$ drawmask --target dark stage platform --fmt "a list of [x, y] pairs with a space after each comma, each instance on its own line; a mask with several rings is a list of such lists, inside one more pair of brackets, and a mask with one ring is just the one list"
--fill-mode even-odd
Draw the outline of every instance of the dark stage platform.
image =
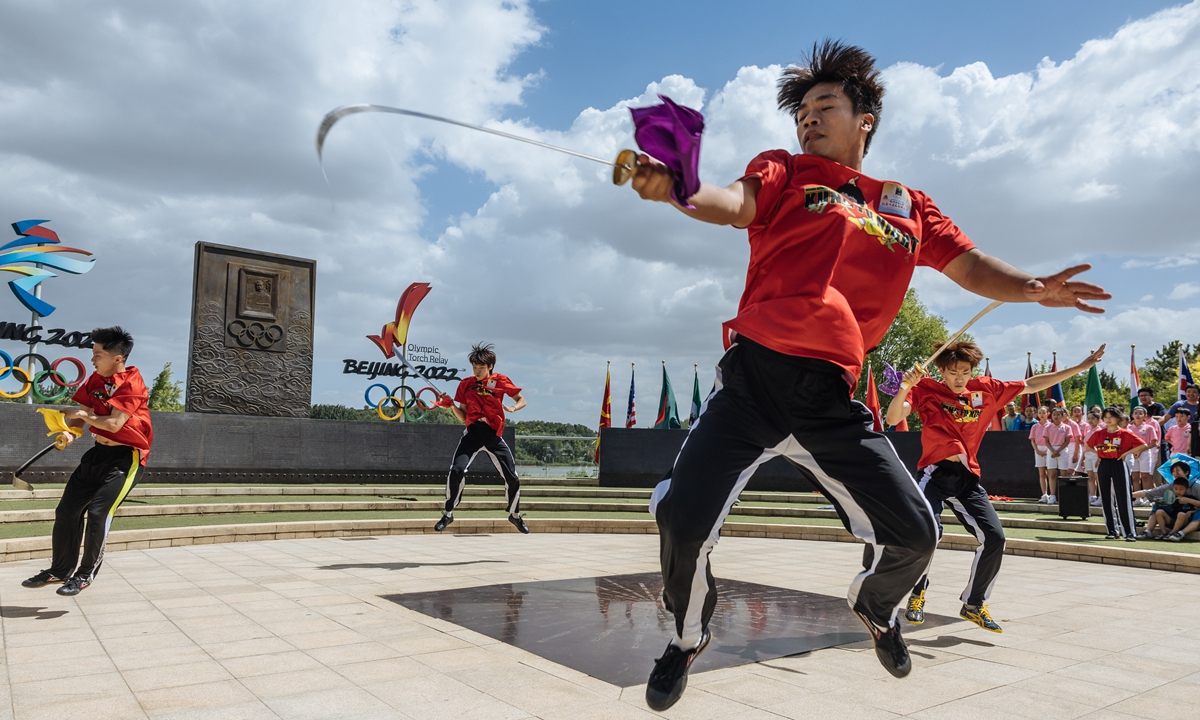
[[[626, 687], [643, 683], [673, 633], [673, 617], [661, 607], [661, 577], [658, 572], [566, 580], [495, 585], [443, 591], [390, 595], [385, 598], [413, 610], [465, 627], [618, 686]], [[713, 642], [693, 665], [693, 673], [729, 667], [867, 640], [866, 630], [848, 608], [845, 598], [737, 581], [717, 579], [720, 598], [712, 623]], [[928, 614], [925, 626], [941, 626], [959, 619]]]

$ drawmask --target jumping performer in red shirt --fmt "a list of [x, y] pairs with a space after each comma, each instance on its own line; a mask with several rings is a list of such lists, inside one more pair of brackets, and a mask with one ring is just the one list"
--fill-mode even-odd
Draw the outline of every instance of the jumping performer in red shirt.
[[[53, 583], [63, 583], [56, 593], [74, 596], [92, 583], [103, 561], [106, 540], [115, 512], [141, 477], [154, 438], [148, 407], [148, 391], [137, 368], [125, 364], [134, 346], [133, 337], [119, 327], [92, 330], [92, 361], [95, 371], [71, 398], [82, 408], [64, 412], [68, 424], [75, 427], [91, 426], [96, 444], [86, 452], [68, 481], [58, 504], [52, 534], [52, 567], [24, 581], [23, 586], [35, 589]], [[76, 439], [74, 433], [62, 432], [68, 444]], [[81, 535], [83, 542], [83, 557], [79, 557]], [[86, 532], [83, 521], [86, 513]]]
[[[1147, 448], [1145, 440], [1135, 432], [1121, 427], [1120, 423], [1126, 419], [1123, 411], [1116, 406], [1104, 409], [1102, 417], [1105, 427], [1096, 431], [1088, 438], [1087, 443], [1098, 455], [1098, 471], [1101, 499], [1108, 533], [1106, 539], [1115, 539], [1123, 534], [1126, 541], [1135, 542], [1135, 522], [1131, 502], [1131, 485], [1129, 468], [1125, 461], [1126, 456], [1137, 453]], [[1113, 502], [1117, 505], [1118, 516], [1114, 517]]]
[[[528, 534], [530, 530], [519, 513], [519, 480], [516, 472], [514, 455], [503, 439], [502, 434], [505, 422], [505, 412], [516, 412], [527, 406], [520, 389], [506, 376], [493, 372], [496, 356], [492, 345], [476, 344], [468, 357], [473, 369], [473, 377], [462, 379], [454, 397], [453, 413], [467, 426], [455, 451], [447, 482], [446, 501], [443, 515], [433, 529], [440, 532], [453, 522], [453, 509], [460, 503], [465, 483], [466, 473], [475, 456], [481, 451], [487, 453], [505, 482], [509, 521], [522, 533]], [[504, 396], [511, 396], [516, 402], [508, 408], [501, 403]]]
[[659, 526], [665, 607], [674, 614], [675, 635], [654, 668], [647, 686], [647, 703], [658, 711], [673, 705], [686, 687], [687, 668], [711, 640], [708, 624], [718, 600], [709, 557], [728, 511], [759, 465], [780, 454], [806, 469], [836, 508], [846, 528], [867, 544], [863, 570], [851, 583], [847, 600], [871, 633], [879, 661], [898, 678], [910, 671], [910, 660], [896, 621], [907, 594], [925, 571], [938, 539], [931, 507], [883, 434], [872, 431], [869, 410], [851, 399], [865, 354], [878, 344], [899, 311], [915, 266], [932, 266], [972, 292], [995, 299], [1100, 312], [1085, 301], [1111, 297], [1097, 286], [1071, 279], [1089, 266], [1085, 264], [1039, 279], [983, 254], [925, 194], [897, 182], [876, 179], [862, 173], [862, 162], [881, 118], [883, 89], [872, 57], [863, 50], [827, 40], [799, 67], [786, 68], [779, 85], [778, 105], [795, 119], [802, 155], [774, 149], [752, 159], [744, 175], [727, 187], [703, 183], [686, 207], [672, 202], [673, 171], [645, 155], [639, 156], [632, 188], [644, 199], [672, 204], [687, 216], [706, 222], [749, 229], [750, 263], [737, 317], [723, 326], [727, 352], [718, 365], [715, 386], [671, 470], [655, 490], [651, 506]]
[[[990, 616], [985, 603], [992, 590], [1002, 562], [1005, 538], [1001, 523], [981, 483], [977, 454], [988, 424], [979, 420], [992, 418], [1009, 401], [1021, 395], [1042, 391], [1093, 366], [1104, 354], [1104, 345], [1075, 367], [1052, 373], [1033, 376], [1024, 381], [1001, 382], [990, 377], [971, 377], [984, 355], [973, 342], [957, 342], [947, 347], [933, 361], [942, 374], [943, 382], [933, 381], [919, 365], [905, 374], [905, 382], [887, 409], [887, 425], [896, 426], [915, 409], [922, 423], [922, 456], [917, 466], [923, 471], [918, 484], [934, 511], [941, 535], [940, 511], [946, 504], [964, 527], [970, 530], [979, 542], [966, 589], [962, 592], [960, 616], [994, 633], [1003, 630]], [[927, 571], [912, 590], [905, 618], [916, 625], [924, 622], [925, 591], [930, 586]]]

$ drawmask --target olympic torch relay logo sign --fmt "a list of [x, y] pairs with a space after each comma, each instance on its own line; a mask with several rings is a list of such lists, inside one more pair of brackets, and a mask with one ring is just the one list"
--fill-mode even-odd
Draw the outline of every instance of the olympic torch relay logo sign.
[[394, 322], [384, 325], [380, 336], [368, 335], [367, 338], [376, 344], [381, 350], [386, 358], [392, 358], [395, 354], [393, 348], [399, 346], [403, 355], [411, 320], [417, 307], [431, 290], [431, 285], [427, 283], [413, 283], [404, 291], [398, 303]]
[[8, 283], [15, 296], [26, 308], [40, 316], [50, 316], [56, 308], [36, 295], [36, 289], [44, 280], [58, 276], [45, 267], [71, 274], [83, 274], [91, 270], [96, 259], [81, 260], [65, 257], [69, 253], [90, 256], [90, 252], [77, 248], [61, 246], [57, 233], [42, 225], [50, 221], [33, 219], [14, 222], [11, 226], [19, 237], [0, 247], [0, 271], [7, 271], [22, 276]]

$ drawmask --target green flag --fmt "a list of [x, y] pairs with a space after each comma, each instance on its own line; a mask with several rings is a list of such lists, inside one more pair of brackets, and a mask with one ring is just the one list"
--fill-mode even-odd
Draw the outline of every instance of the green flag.
[[656, 429], [677, 429], [681, 428], [676, 402], [670, 380], [666, 370], [664, 361], [663, 366], [662, 388], [658, 413], [656, 420], [653, 426]]
[[1086, 384], [1085, 404], [1088, 410], [1095, 406], [1106, 407], [1102, 389], [1098, 372], [1094, 364], [1090, 369], [1087, 377]]
[[700, 414], [702, 403], [698, 381], [698, 370], [694, 364], [694, 379], [693, 396], [690, 410], [689, 423], [694, 423]]

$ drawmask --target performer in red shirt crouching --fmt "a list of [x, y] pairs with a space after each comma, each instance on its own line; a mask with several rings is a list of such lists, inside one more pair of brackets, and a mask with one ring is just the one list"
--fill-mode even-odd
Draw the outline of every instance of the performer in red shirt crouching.
[[[69, 478], [58, 505], [53, 530], [51, 567], [24, 581], [23, 586], [35, 589], [53, 583], [64, 584], [56, 592], [61, 595], [76, 595], [93, 581], [103, 561], [106, 540], [115, 512], [141, 477], [153, 440], [147, 389], [138, 368], [124, 365], [134, 345], [132, 336], [118, 326], [93, 330], [92, 364], [96, 370], [71, 398], [82, 408], [64, 412], [68, 424], [78, 428], [89, 424], [96, 444], [84, 454], [78, 467]], [[68, 443], [75, 441], [75, 434], [62, 432]], [[83, 557], [79, 558], [81, 535], [83, 543]], [[86, 512], [86, 532], [82, 521]]]
[[[529, 529], [519, 513], [519, 480], [516, 472], [514, 454], [502, 438], [505, 421], [505, 412], [516, 412], [527, 406], [520, 389], [506, 376], [493, 372], [496, 356], [492, 345], [480, 344], [473, 346], [469, 358], [474, 376], [462, 380], [454, 396], [455, 405], [452, 409], [458, 419], [464, 422], [466, 428], [454, 454], [451, 468], [448, 476], [444, 514], [433, 529], [440, 532], [454, 521], [452, 512], [461, 500], [467, 470], [474, 457], [481, 451], [486, 452], [504, 479], [509, 520], [521, 533], [529, 534]], [[515, 404], [508, 408], [501, 403], [504, 396], [514, 397]]]
[[[1006, 540], [1001, 523], [981, 483], [977, 454], [990, 421], [1009, 401], [1021, 395], [1042, 391], [1093, 366], [1104, 354], [1104, 345], [1077, 366], [1057, 372], [1033, 376], [1024, 381], [1001, 382], [990, 377], [971, 377], [984, 355], [973, 342], [956, 342], [938, 354], [933, 361], [942, 374], [943, 382], [933, 381], [919, 365], [906, 373], [904, 383], [887, 410], [886, 423], [895, 427], [915, 409], [922, 423], [922, 456], [917, 466], [923, 471], [918, 484], [936, 514], [941, 535], [940, 511], [947, 504], [963, 526], [970, 530], [980, 544], [975, 553], [968, 585], [962, 594], [960, 616], [991, 632], [1003, 632], [987, 611], [985, 603], [995, 583], [1002, 560]], [[925, 592], [929, 585], [928, 570], [913, 588], [905, 617], [915, 625], [924, 622]]]

